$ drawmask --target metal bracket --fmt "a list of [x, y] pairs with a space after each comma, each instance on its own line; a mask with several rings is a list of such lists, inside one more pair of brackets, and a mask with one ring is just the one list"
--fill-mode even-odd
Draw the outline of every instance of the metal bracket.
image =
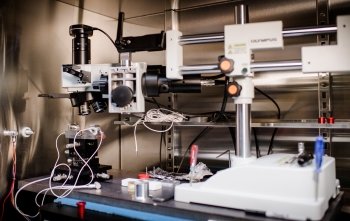
[[[318, 103], [319, 117], [327, 118], [332, 117], [333, 110], [332, 103], [333, 98], [332, 95], [332, 78], [331, 73], [325, 72], [321, 72], [323, 73], [318, 73]], [[317, 0], [317, 25], [322, 26], [329, 25], [329, 4], [328, 0]], [[331, 155], [332, 137], [332, 131], [329, 129], [320, 129], [319, 134], [323, 136], [326, 142], [326, 148], [329, 155]], [[321, 34], [317, 35], [317, 45], [325, 46], [330, 44], [329, 38], [329, 34]]]
[[[178, 128], [174, 127], [166, 133], [166, 170], [175, 172], [175, 169], [177, 169], [179, 165], [175, 163], [174, 156], [175, 158], [175, 152], [181, 152], [181, 144], [180, 146], [181, 141], [180, 136], [180, 132]], [[176, 108], [177, 104], [177, 94], [172, 93], [168, 98], [169, 103], [172, 108]]]
[[350, 35], [350, 16], [337, 16], [337, 45], [326, 45], [326, 39], [322, 38], [319, 38], [321, 46], [312, 46], [302, 47], [302, 69], [303, 73], [331, 72], [344, 72], [346, 73], [350, 71], [350, 64], [348, 60], [350, 56], [350, 49], [349, 51], [350, 43], [349, 37]]

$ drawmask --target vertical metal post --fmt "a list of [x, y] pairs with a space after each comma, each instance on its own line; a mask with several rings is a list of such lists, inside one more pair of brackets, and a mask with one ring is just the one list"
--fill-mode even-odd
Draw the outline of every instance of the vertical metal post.
[[[238, 157], [247, 158], [251, 157], [251, 150], [250, 152], [251, 144], [251, 104], [236, 104], [236, 153]], [[248, 18], [247, 7], [246, 5], [239, 5], [235, 7], [235, 24], [244, 24], [248, 22]]]
[[251, 128], [250, 123], [251, 109], [251, 105], [249, 104], [237, 104], [236, 107], [236, 144], [237, 156], [244, 158], [247, 158], [251, 156], [250, 146], [251, 144]]
[[[181, 147], [182, 149], [181, 140], [181, 135], [180, 130], [176, 127], [174, 126], [171, 130], [167, 132], [166, 137], [166, 170], [169, 171], [175, 172], [176, 170], [174, 169], [178, 169], [179, 165], [179, 162], [175, 162], [175, 156], [181, 156]], [[169, 105], [168, 105], [170, 108], [177, 109], [177, 94], [171, 94], [168, 98]]]
[[129, 52], [123, 52], [125, 53], [120, 53], [119, 56], [120, 61], [119, 62], [121, 66], [131, 66], [131, 60], [132, 54]]
[[179, 30], [179, 26], [178, 24], [179, 22], [178, 17], [178, 13], [177, 11], [179, 7], [179, 0], [171, 0], [171, 29], [174, 30]]
[[[175, 156], [180, 156], [182, 146], [181, 143], [181, 134], [179, 128], [174, 127], [169, 131], [167, 132], [166, 137], [166, 170], [175, 172], [175, 169], [178, 169], [179, 165], [179, 162], [175, 162]], [[171, 0], [166, 2], [171, 6], [167, 5], [167, 9], [165, 15], [165, 30], [169, 31], [170, 30], [179, 30], [179, 23], [178, 14], [179, 4], [179, 0]], [[169, 107], [173, 108], [177, 108], [177, 94], [171, 94], [168, 98], [169, 103]]]
[[249, 22], [248, 19], [248, 7], [246, 5], [243, 4], [235, 6], [235, 24], [245, 24]]

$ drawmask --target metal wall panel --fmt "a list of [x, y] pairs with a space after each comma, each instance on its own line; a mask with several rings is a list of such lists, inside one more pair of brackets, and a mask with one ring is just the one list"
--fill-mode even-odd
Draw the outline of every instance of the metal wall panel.
[[[0, 35], [1, 39], [0, 46], [1, 51], [0, 108], [0, 133], [4, 130], [19, 130], [25, 126], [31, 127], [35, 133], [29, 139], [18, 136], [17, 149], [17, 179], [41, 175], [49, 173], [56, 159], [55, 140], [58, 134], [64, 131], [70, 123], [77, 123], [83, 128], [90, 125], [100, 125], [107, 137], [104, 142], [99, 153], [100, 163], [112, 165], [114, 169], [120, 168], [121, 150], [119, 136], [119, 126], [112, 123], [120, 118], [118, 114], [92, 114], [87, 117], [77, 116], [77, 111], [73, 112], [69, 99], [49, 99], [37, 97], [39, 94], [50, 93], [67, 93], [61, 86], [61, 65], [71, 63], [71, 46], [72, 39], [69, 35], [69, 25], [81, 23], [101, 28], [114, 38], [116, 34], [116, 20], [109, 17], [58, 1], [48, 0], [38, 0], [33, 4], [29, 4], [25, 1], [19, 0], [6, 0], [1, 2], [0, 25], [1, 31]], [[117, 63], [119, 55], [114, 47], [104, 35], [95, 31], [91, 39], [92, 63]], [[10, 138], [0, 135], [0, 170], [1, 177], [9, 177], [12, 152], [10, 144]], [[161, 30], [125, 24], [125, 35], [141, 35], [147, 33], [153, 33]], [[164, 60], [161, 52], [147, 58], [142, 52], [134, 55], [135, 60], [144, 61], [148, 63], [157, 63]], [[0, 192], [4, 194], [7, 183], [5, 179], [0, 179]], [[62, 144], [66, 141], [62, 138], [59, 143], [63, 154]], [[133, 137], [125, 137], [133, 143]], [[136, 169], [132, 165], [129, 169]]]
[[[116, 16], [120, 8], [126, 13], [125, 35], [141, 35], [158, 32], [165, 27], [165, 18], [163, 10], [168, 6], [167, 1], [155, 0], [102, 1], [98, 1], [38, 0], [32, 5], [20, 0], [2, 0], [1, 5], [1, 20], [0, 47], [1, 51], [0, 108], [0, 130], [9, 129], [19, 130], [24, 126], [30, 126], [36, 132], [30, 139], [18, 138], [18, 152], [19, 178], [47, 174], [55, 159], [54, 141], [57, 135], [66, 128], [67, 124], [72, 122], [79, 123], [84, 127], [93, 124], [99, 124], [106, 133], [107, 138], [100, 152], [101, 163], [111, 164], [116, 169], [142, 170], [158, 163], [160, 138], [158, 134], [146, 130], [139, 126], [137, 135], [141, 150], [137, 156], [134, 150], [134, 141], [133, 128], [112, 124], [120, 116], [112, 114], [93, 114], [87, 117], [79, 117], [73, 114], [69, 100], [51, 100], [36, 97], [39, 93], [65, 92], [60, 86], [60, 64], [71, 63], [71, 38], [68, 33], [68, 27], [77, 22], [99, 27], [114, 37], [116, 32]], [[236, 4], [244, 2], [249, 5], [250, 22], [277, 20], [283, 20], [285, 27], [316, 25], [316, 3], [312, 0], [283, 1], [279, 0], [260, 1], [256, 0], [240, 1], [211, 1], [180, 1], [180, 30], [185, 34], [192, 34], [222, 32], [224, 25], [234, 23], [233, 9]], [[262, 73], [255, 76], [255, 84], [274, 98], [281, 106], [283, 119], [314, 119], [318, 118], [317, 103], [317, 84], [315, 75], [306, 75], [296, 72], [288, 73]], [[215, 128], [199, 141], [200, 157], [208, 162], [215, 168], [228, 166], [224, 156], [216, 160], [218, 155], [232, 146], [232, 139], [226, 128]], [[222, 87], [205, 87], [202, 94], [186, 95], [178, 94], [178, 108], [183, 111], [192, 112], [219, 110], [222, 99]], [[312, 140], [319, 130], [293, 129], [279, 129], [276, 138], [275, 151], [295, 151], [297, 141], [306, 141], [308, 147], [312, 147]], [[334, 115], [336, 119], [350, 119], [350, 114], [348, 110], [350, 77], [346, 74], [335, 74], [334, 79]], [[218, 56], [223, 54], [223, 44], [185, 46], [185, 64], [196, 64], [215, 63]], [[108, 63], [117, 62], [119, 56], [108, 40], [100, 33], [94, 33], [92, 40], [92, 63]], [[316, 43], [316, 37], [287, 40], [288, 48], [282, 53], [263, 53], [255, 55], [258, 60], [281, 59], [291, 59], [300, 58], [300, 45], [304, 43], [311, 44]], [[333, 153], [342, 168], [350, 169], [349, 130], [338, 130], [334, 135]], [[269, 100], [257, 93], [253, 106], [253, 119], [275, 119], [276, 109]], [[182, 155], [190, 142], [200, 131], [200, 127], [181, 128], [175, 152], [178, 157]], [[1, 154], [1, 175], [7, 173], [11, 155], [9, 138], [0, 136]], [[164, 64], [164, 52], [143, 52], [133, 54], [133, 61], [145, 61], [151, 64]], [[330, 0], [331, 23], [337, 14], [350, 14], [350, 0]], [[258, 128], [258, 137], [264, 154], [271, 136], [272, 129]], [[228, 101], [227, 111], [234, 111], [232, 100]], [[1, 178], [0, 193], [5, 187], [6, 183]], [[163, 96], [160, 101], [166, 104], [167, 96]]]

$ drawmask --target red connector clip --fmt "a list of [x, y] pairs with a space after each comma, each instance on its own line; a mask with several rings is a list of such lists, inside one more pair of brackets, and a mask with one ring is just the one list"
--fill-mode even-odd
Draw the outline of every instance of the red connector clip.
[[334, 124], [335, 119], [333, 118], [335, 117], [328, 117], [328, 119], [327, 119], [329, 124]]
[[78, 217], [80, 220], [84, 220], [85, 218], [85, 208], [86, 202], [82, 201], [80, 201], [76, 203], [77, 207], [77, 213]]
[[335, 120], [334, 117], [327, 117], [329, 118], [323, 117], [319, 117], [318, 119], [318, 123], [323, 124], [329, 123], [330, 124], [334, 124]]
[[325, 117], [319, 117], [318, 119], [318, 123], [323, 124], [327, 123], [327, 118]]

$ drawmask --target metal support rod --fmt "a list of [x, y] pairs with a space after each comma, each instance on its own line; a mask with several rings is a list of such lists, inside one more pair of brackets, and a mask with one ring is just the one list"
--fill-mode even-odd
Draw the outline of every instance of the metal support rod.
[[179, 9], [179, 0], [171, 0], [171, 29], [174, 30], [179, 30], [179, 26], [177, 25], [179, 25], [178, 14], [177, 10]]
[[337, 26], [333, 26], [329, 25], [330, 26], [322, 26], [310, 27], [298, 29], [286, 29], [282, 31], [283, 37], [292, 37], [303, 36], [312, 35], [327, 34], [336, 33], [337, 31]]
[[[274, 71], [297, 70], [302, 70], [302, 62], [299, 60], [287, 60], [289, 61], [285, 61], [263, 62], [256, 62], [251, 64], [251, 72]], [[184, 75], [194, 74], [213, 73], [222, 73], [219, 69], [217, 64], [209, 64], [207, 65], [198, 65], [184, 66], [180, 67], [181, 74]]]
[[[296, 28], [290, 29], [286, 29], [282, 31], [283, 37], [294, 37], [311, 35], [326, 34], [336, 33], [337, 31], [337, 27], [335, 26], [324, 26], [320, 27], [316, 26], [314, 27], [306, 27], [295, 29]], [[185, 35], [180, 37], [179, 42], [181, 45], [194, 44], [212, 43], [219, 42], [223, 42], [224, 40], [224, 33], [209, 33], [211, 34], [199, 35]]]
[[[244, 158], [249, 158], [251, 155], [251, 141], [250, 137], [251, 131], [251, 124], [250, 120], [251, 112], [251, 103], [238, 103], [234, 106], [236, 106], [236, 151], [237, 149], [236, 156]], [[246, 5], [240, 4], [242, 5], [235, 6], [235, 24], [244, 24], [248, 22], [248, 11]], [[236, 104], [236, 99], [235, 102]]]
[[251, 66], [251, 71], [253, 72], [272, 71], [276, 71], [295, 70], [301, 70], [302, 68], [302, 62], [299, 60], [291, 60], [289, 61], [284, 61], [266, 62], [262, 62], [252, 63]]
[[247, 158], [251, 156], [250, 146], [251, 140], [251, 129], [250, 125], [251, 119], [251, 104], [237, 104], [236, 107], [236, 144], [237, 156], [245, 158]]
[[122, 52], [124, 53], [120, 53], [119, 59], [119, 63], [123, 66], [131, 66], [132, 54], [133, 53], [127, 52]]
[[211, 73], [221, 73], [221, 71], [219, 69], [217, 64], [210, 64], [208, 65], [198, 65], [184, 66], [180, 67], [180, 71], [182, 75], [190, 74], [194, 74]]
[[235, 6], [235, 23], [238, 24], [245, 24], [249, 22], [248, 19], [248, 7], [246, 5], [242, 4], [240, 5]]

